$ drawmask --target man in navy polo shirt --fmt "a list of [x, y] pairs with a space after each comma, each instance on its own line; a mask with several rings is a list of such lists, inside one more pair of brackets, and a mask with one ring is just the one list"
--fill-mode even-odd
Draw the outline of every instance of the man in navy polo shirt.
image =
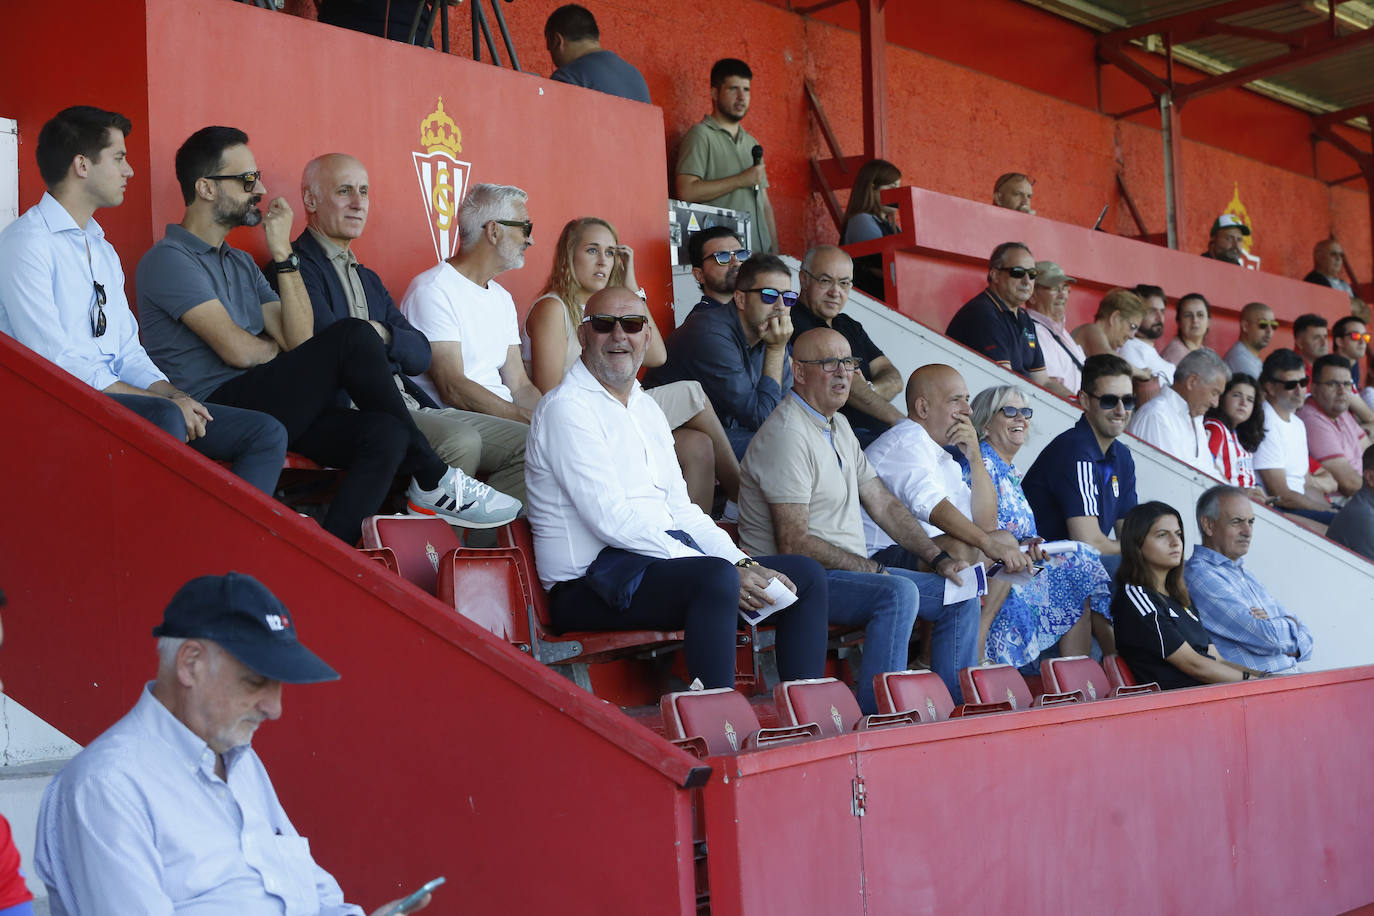
[[1085, 360], [1078, 399], [1085, 415], [1071, 428], [1058, 436], [1044, 448], [1023, 479], [1023, 490], [1034, 513], [1039, 534], [1047, 540], [1073, 539], [1094, 547], [1102, 554], [1103, 564], [1113, 576], [1120, 563], [1120, 543], [1109, 535], [1120, 530], [1123, 518], [1137, 503], [1133, 457], [1125, 444], [1117, 441], [1124, 430], [1136, 404], [1132, 394], [1131, 365], [1115, 354], [1097, 354]]
[[1034, 325], [1024, 308], [1034, 290], [1036, 276], [1035, 259], [1026, 245], [1019, 242], [1004, 242], [995, 248], [989, 260], [988, 288], [964, 305], [952, 319], [945, 335], [979, 352], [990, 359], [1040, 385], [1046, 384], [1048, 380]]

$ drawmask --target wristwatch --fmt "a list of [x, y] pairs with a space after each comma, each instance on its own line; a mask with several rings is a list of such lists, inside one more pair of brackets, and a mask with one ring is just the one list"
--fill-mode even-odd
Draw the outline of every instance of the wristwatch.
[[746, 568], [760, 566], [759, 562], [749, 557], [745, 557], [733, 564], [738, 568]]
[[300, 260], [298, 255], [293, 251], [285, 260], [273, 262], [273, 268], [278, 273], [286, 273], [298, 271], [300, 266]]

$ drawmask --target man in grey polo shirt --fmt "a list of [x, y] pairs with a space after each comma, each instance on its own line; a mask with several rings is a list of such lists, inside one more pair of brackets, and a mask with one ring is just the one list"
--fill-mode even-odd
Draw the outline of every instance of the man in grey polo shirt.
[[749, 108], [752, 71], [744, 61], [726, 57], [713, 64], [710, 80], [713, 111], [690, 129], [681, 142], [676, 171], [677, 194], [680, 199], [748, 213], [752, 218], [747, 248], [756, 253], [777, 254], [778, 248], [774, 212], [767, 193], [768, 182], [762, 159], [762, 147], [740, 124]]
[[[352, 544], [358, 539], [363, 518], [379, 511], [398, 471], [412, 474], [406, 506], [413, 514], [436, 515], [468, 527], [492, 527], [512, 520], [520, 505], [501, 494], [475, 494], [465, 474], [444, 464], [412, 422], [393, 379], [382, 339], [364, 319], [344, 318], [315, 335], [312, 309], [289, 238], [293, 213], [283, 197], [272, 200], [265, 215], [257, 207], [265, 192], [244, 132], [218, 125], [197, 131], [178, 150], [174, 166], [186, 205], [185, 216], [142, 258], [136, 273], [140, 323], [149, 355], [177, 386], [198, 399], [270, 413], [286, 427], [289, 447], [320, 463], [348, 470], [322, 525], [327, 531]], [[232, 227], [262, 224], [282, 295], [273, 291], [250, 256], [224, 242]], [[334, 395], [342, 387], [359, 410], [338, 408]]]

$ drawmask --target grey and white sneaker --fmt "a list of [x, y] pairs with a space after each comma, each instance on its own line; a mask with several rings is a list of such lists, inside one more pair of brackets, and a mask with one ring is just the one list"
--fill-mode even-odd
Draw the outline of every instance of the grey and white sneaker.
[[479, 529], [497, 527], [508, 523], [516, 517], [522, 508], [520, 501], [468, 476], [458, 468], [450, 468], [434, 490], [426, 491], [413, 478], [407, 490], [407, 513], [413, 515], [441, 517], [457, 526]]

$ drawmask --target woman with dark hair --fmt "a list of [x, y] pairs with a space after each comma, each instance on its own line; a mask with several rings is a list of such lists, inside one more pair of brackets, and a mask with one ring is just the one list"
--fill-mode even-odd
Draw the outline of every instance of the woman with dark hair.
[[[847, 245], [879, 238], [897, 233], [896, 208], [884, 205], [881, 200], [882, 191], [898, 187], [901, 181], [901, 171], [889, 161], [874, 158], [863, 165], [857, 173], [843, 220], [841, 243]], [[886, 299], [881, 254], [871, 254], [854, 259], [854, 287], [879, 299]]]
[[1243, 373], [1235, 373], [1230, 378], [1217, 405], [1206, 412], [1203, 425], [1208, 435], [1209, 448], [1227, 484], [1249, 490], [1257, 486], [1253, 464], [1253, 455], [1264, 435], [1263, 414], [1257, 402], [1259, 388], [1256, 379]]
[[1202, 293], [1189, 293], [1179, 299], [1176, 308], [1176, 319], [1177, 337], [1166, 346], [1161, 355], [1164, 359], [1176, 364], [1188, 353], [1205, 346], [1205, 339], [1210, 323], [1210, 305]]
[[1117, 648], [1138, 682], [1157, 681], [1163, 689], [1170, 689], [1244, 680], [1268, 674], [1221, 659], [1192, 604], [1183, 575], [1184, 538], [1180, 513], [1161, 501], [1149, 501], [1128, 512], [1120, 536], [1122, 556], [1111, 607]]

